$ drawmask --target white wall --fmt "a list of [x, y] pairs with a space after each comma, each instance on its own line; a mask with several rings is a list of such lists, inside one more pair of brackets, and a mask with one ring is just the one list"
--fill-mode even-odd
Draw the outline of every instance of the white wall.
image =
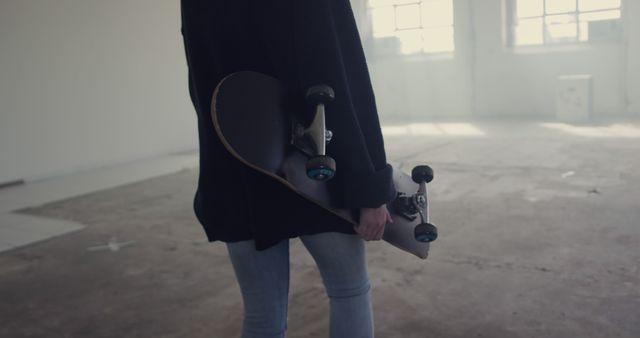
[[43, 1], [33, 0], [6, 0], [0, 2], [0, 182], [52, 176], [87, 168], [144, 158], [197, 147], [197, 132], [194, 112], [188, 97], [187, 76], [180, 31], [178, 1], [72, 0]]
[[392, 55], [376, 56], [376, 48], [371, 46], [371, 40], [367, 41], [368, 61], [378, 105], [379, 112], [383, 119], [412, 117], [469, 116], [472, 111], [472, 87], [468, 77], [472, 71], [470, 38], [471, 33], [469, 5], [466, 0], [455, 0], [455, 43], [456, 53], [427, 56], [416, 56]]
[[[0, 2], [0, 182], [53, 176], [78, 170], [197, 148], [197, 132], [194, 112], [188, 97], [186, 67], [179, 28], [180, 24], [178, 2], [136, 1], [59, 0], [54, 3], [35, 0], [6, 0]], [[450, 57], [375, 57], [368, 47], [368, 58], [382, 118], [489, 115], [530, 115], [547, 116], [553, 114], [555, 75], [589, 73], [594, 75], [594, 110], [597, 115], [618, 114], [625, 111], [640, 113], [640, 2], [625, 0], [626, 29], [625, 44], [614, 43], [555, 49], [522, 49], [517, 52], [504, 47], [502, 37], [502, 0], [455, 0], [456, 53]], [[369, 30], [365, 0], [351, 0], [366, 41]]]
[[496, 115], [549, 117], [555, 115], [555, 97], [556, 77], [560, 75], [589, 74], [593, 75], [593, 113], [595, 117], [618, 116], [630, 111], [640, 112], [640, 36], [640, 3], [629, 0], [625, 2], [626, 19], [630, 26], [627, 30], [628, 51], [623, 40], [569, 45], [509, 48], [505, 46], [504, 5], [506, 0], [454, 0], [456, 52], [452, 59], [398, 56], [377, 58], [369, 55], [369, 62], [380, 111], [383, 117], [481, 116]]
[[640, 2], [633, 0], [626, 0], [626, 18], [628, 19], [626, 23], [627, 61], [626, 79], [627, 85], [627, 103], [628, 111], [640, 116]]
[[624, 54], [623, 45], [620, 41], [556, 46], [519, 47], [513, 48], [505, 47], [502, 31], [504, 27], [503, 18], [503, 0], [484, 0], [481, 6], [475, 6], [476, 35], [477, 39], [476, 60], [476, 100], [474, 104], [478, 115], [522, 115], [555, 116], [555, 97], [556, 77], [560, 75], [589, 74], [593, 76], [593, 93], [592, 104], [594, 116], [621, 114], [625, 111], [624, 100], [624, 85], [621, 80], [624, 70]]

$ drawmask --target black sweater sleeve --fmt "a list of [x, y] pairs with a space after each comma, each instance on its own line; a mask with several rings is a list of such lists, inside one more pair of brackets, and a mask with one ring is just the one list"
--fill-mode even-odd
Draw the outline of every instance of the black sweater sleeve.
[[293, 83], [300, 91], [317, 84], [331, 85], [336, 94], [336, 100], [327, 105], [326, 120], [328, 129], [333, 130], [334, 136], [327, 149], [327, 154], [335, 159], [337, 164], [336, 176], [343, 186], [345, 206], [353, 208], [377, 207], [392, 200], [396, 195], [392, 180], [392, 167], [387, 164], [381, 131], [365, 58], [352, 11], [348, 0], [257, 0], [254, 5], [257, 25], [257, 34], [261, 35], [276, 72], [286, 82]]

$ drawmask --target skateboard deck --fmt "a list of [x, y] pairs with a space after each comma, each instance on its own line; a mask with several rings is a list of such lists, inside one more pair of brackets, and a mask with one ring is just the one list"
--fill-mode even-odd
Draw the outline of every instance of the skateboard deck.
[[[301, 197], [309, 200], [326, 210], [356, 225], [350, 210], [333, 208], [330, 200], [326, 181], [310, 178], [305, 168], [310, 156], [294, 145], [294, 124], [304, 101], [292, 98], [281, 83], [276, 79], [260, 73], [246, 71], [231, 74], [222, 80], [215, 89], [212, 97], [211, 116], [216, 133], [226, 149], [232, 156], [252, 169], [262, 173], [286, 186]], [[411, 204], [420, 186], [412, 177], [392, 164], [394, 184], [400, 196], [388, 207], [394, 222], [386, 225], [383, 239], [393, 245], [423, 259], [427, 258], [431, 241], [436, 238], [417, 240], [416, 227], [426, 220], [417, 213], [409, 216], [402, 205]], [[422, 213], [428, 223], [428, 207]], [[426, 197], [426, 188], [424, 192], [424, 203], [428, 205]]]

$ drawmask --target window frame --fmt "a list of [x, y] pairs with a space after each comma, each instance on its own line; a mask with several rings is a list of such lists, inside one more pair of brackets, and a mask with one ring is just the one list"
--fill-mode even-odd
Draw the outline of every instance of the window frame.
[[[434, 51], [432, 52], [426, 50], [424, 40], [420, 49], [414, 52], [406, 53], [401, 52], [397, 54], [398, 56], [409, 57], [429, 57], [441, 55], [449, 55], [455, 53], [455, 0], [450, 0], [452, 12], [451, 24], [444, 25], [440, 24], [436, 25], [425, 25], [425, 21], [423, 13], [423, 3], [433, 0], [420, 0], [406, 1], [407, 2], [398, 3], [394, 3], [387, 5], [379, 5], [377, 6], [371, 5], [371, 1], [367, 1], [367, 11], [370, 15], [371, 31], [372, 38], [376, 39], [393, 36], [400, 39], [397, 35], [397, 32], [417, 31], [423, 34], [427, 29], [450, 28], [452, 32], [452, 38], [453, 50]], [[384, 7], [393, 7], [394, 25], [393, 33], [382, 36], [376, 36], [374, 27], [375, 23], [372, 15], [371, 14], [375, 9]], [[398, 7], [414, 6], [415, 5], [419, 5], [419, 26], [408, 28], [402, 28], [398, 26]]]
[[[579, 45], [593, 43], [589, 39], [585, 40], [581, 40], [581, 23], [586, 21], [580, 20], [581, 15], [586, 14], [617, 10], [620, 11], [620, 16], [618, 19], [623, 25], [625, 0], [620, 0], [620, 6], [595, 10], [580, 10], [579, 0], [575, 0], [575, 11], [571, 11], [554, 13], [547, 13], [546, 0], [538, 0], [542, 2], [542, 16], [536, 16], [518, 17], [517, 10], [517, 0], [506, 0], [506, 4], [505, 8], [507, 12], [506, 20], [507, 40], [507, 46], [514, 48], [529, 48], [553, 46]], [[550, 41], [547, 30], [547, 17], [558, 15], [575, 15], [576, 34], [575, 38], [570, 41]], [[516, 28], [519, 20], [524, 19], [533, 19], [537, 18], [542, 18], [542, 44], [516, 44]]]

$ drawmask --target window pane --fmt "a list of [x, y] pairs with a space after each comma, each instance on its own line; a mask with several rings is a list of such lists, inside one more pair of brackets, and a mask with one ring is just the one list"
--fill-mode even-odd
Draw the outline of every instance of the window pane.
[[517, 0], [516, 6], [517, 10], [517, 15], [519, 18], [528, 17], [543, 16], [543, 0]]
[[433, 0], [429, 1], [424, 1], [422, 4], [422, 23], [423, 27], [450, 26], [454, 24], [453, 13], [453, 4], [452, 0]]
[[404, 5], [396, 7], [396, 27], [399, 29], [404, 29], [421, 28], [421, 13], [419, 4], [413, 4], [411, 5]]
[[417, 29], [415, 30], [408, 30], [398, 31], [396, 35], [399, 39], [401, 43], [401, 52], [404, 54], [409, 54], [416, 53], [421, 51], [423, 47], [423, 42], [422, 37], [421, 30]]
[[394, 4], [392, 0], [369, 0], [368, 4], [372, 7], [385, 6]]
[[371, 13], [372, 17], [373, 33], [374, 37], [381, 37], [390, 36], [394, 33], [395, 29], [395, 14], [394, 7], [389, 6], [382, 7], [372, 8]]
[[620, 10], [608, 10], [610, 11], [605, 11], [595, 12], [580, 14], [580, 21], [598, 21], [603, 20], [620, 19], [621, 15]]
[[604, 11], [584, 13], [579, 16], [580, 22], [580, 41], [588, 41], [590, 37], [589, 23], [594, 21], [611, 20], [616, 20], [620, 19], [621, 15], [620, 10], [610, 10], [608, 11]]
[[572, 23], [570, 24], [559, 24], [547, 25], [547, 33], [549, 38], [549, 42], [559, 42], [576, 41], [577, 37], [577, 23]]
[[583, 42], [588, 41], [589, 35], [588, 22], [579, 22], [579, 41]]
[[562, 13], [572, 12], [576, 11], [576, 0], [545, 0], [545, 8], [547, 14]]
[[523, 19], [519, 20], [518, 24], [515, 28], [515, 45], [534, 45], [543, 44], [543, 18], [534, 18], [532, 19]]
[[451, 52], [455, 50], [454, 41], [454, 31], [453, 26], [444, 27], [432, 28], [423, 30], [424, 52], [428, 53], [443, 52]]
[[576, 16], [573, 14], [562, 14], [560, 15], [550, 15], [546, 16], [546, 24], [550, 25], [551, 24], [560, 24], [575, 23], [576, 21]]
[[579, 0], [579, 7], [580, 11], [592, 11], [596, 10], [609, 9], [620, 8], [621, 4], [621, 0]]
[[369, 0], [369, 6], [371, 7], [386, 6], [391, 6], [401, 4], [413, 3], [417, 3], [421, 1], [419, 0]]
[[546, 17], [546, 31], [550, 42], [577, 41], [577, 24], [575, 19], [575, 15], [551, 15]]

